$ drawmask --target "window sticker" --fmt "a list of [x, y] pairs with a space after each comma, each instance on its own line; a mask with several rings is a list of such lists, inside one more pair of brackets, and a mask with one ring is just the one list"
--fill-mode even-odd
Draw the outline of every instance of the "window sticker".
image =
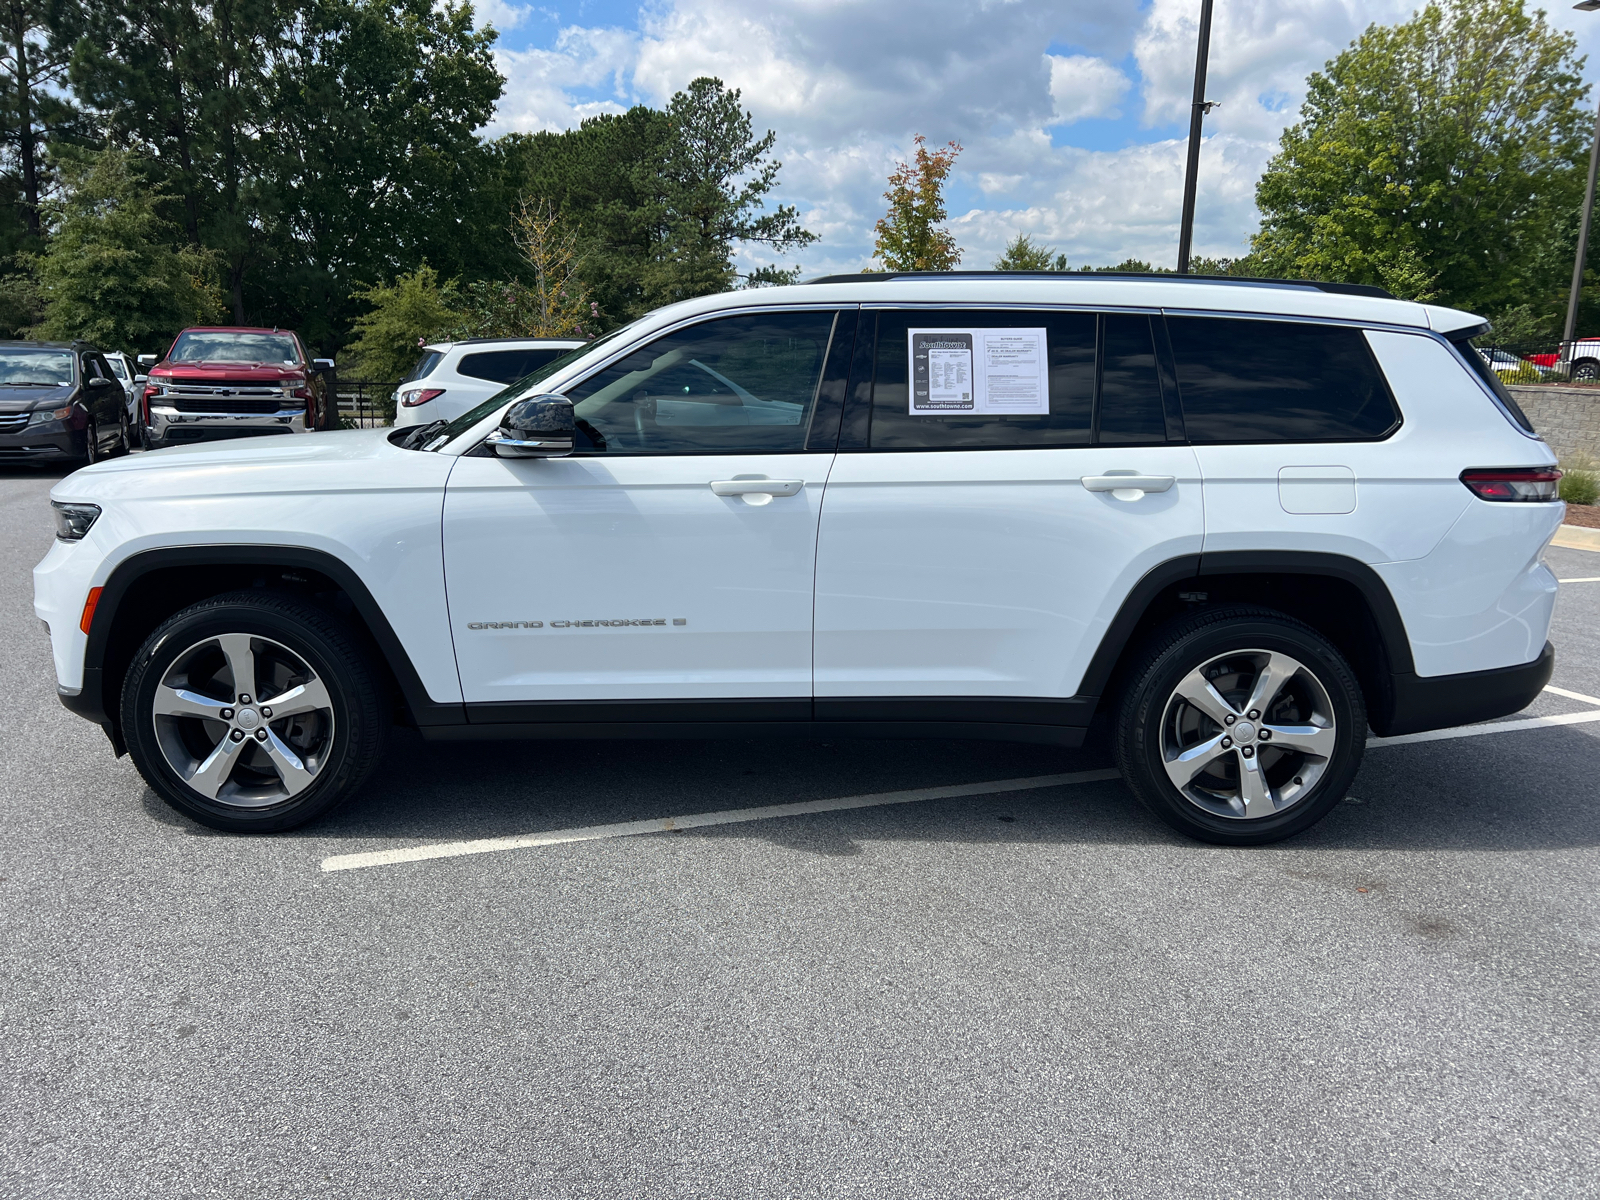
[[1044, 328], [909, 329], [908, 336], [910, 387], [909, 411], [911, 415], [1049, 415], [1047, 332]]

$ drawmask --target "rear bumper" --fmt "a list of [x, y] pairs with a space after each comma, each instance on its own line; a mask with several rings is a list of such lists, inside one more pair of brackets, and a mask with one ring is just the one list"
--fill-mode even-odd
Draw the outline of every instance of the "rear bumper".
[[1388, 718], [1383, 729], [1374, 724], [1376, 734], [1385, 737], [1487, 721], [1522, 710], [1538, 696], [1552, 676], [1555, 657], [1554, 647], [1547, 641], [1541, 654], [1529, 663], [1503, 668], [1443, 676], [1421, 677], [1411, 673], [1391, 674], [1392, 698]]

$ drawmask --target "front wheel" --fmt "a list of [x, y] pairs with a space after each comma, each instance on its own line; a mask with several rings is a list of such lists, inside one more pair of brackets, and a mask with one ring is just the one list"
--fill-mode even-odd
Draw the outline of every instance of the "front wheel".
[[1193, 837], [1218, 844], [1255, 845], [1289, 838], [1316, 823], [1342, 799], [1360, 765], [1365, 747], [1366, 711], [1360, 687], [1342, 654], [1309, 626], [1272, 610], [1235, 607], [1184, 618], [1163, 630], [1141, 658], [1120, 707], [1116, 749], [1119, 766], [1135, 795], [1166, 823]]
[[273, 832], [297, 828], [321, 815], [356, 792], [377, 761], [386, 731], [386, 715], [373, 670], [349, 630], [323, 610], [290, 596], [247, 592], [218, 596], [181, 611], [154, 631], [137, 653], [122, 688], [121, 721], [130, 754], [147, 783], [174, 809], [211, 828], [239, 832]]

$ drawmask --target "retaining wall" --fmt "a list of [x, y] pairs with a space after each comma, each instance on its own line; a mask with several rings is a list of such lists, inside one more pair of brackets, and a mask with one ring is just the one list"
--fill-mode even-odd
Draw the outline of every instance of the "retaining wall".
[[1562, 459], [1577, 455], [1600, 461], [1600, 387], [1510, 386], [1510, 390], [1536, 430]]

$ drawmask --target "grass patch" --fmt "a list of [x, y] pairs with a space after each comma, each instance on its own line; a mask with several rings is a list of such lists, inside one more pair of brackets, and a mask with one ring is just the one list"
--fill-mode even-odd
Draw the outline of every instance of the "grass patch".
[[1593, 460], [1585, 456], [1574, 456], [1560, 464], [1564, 473], [1560, 485], [1560, 498], [1569, 504], [1582, 505], [1594, 505], [1600, 498], [1600, 473]]

